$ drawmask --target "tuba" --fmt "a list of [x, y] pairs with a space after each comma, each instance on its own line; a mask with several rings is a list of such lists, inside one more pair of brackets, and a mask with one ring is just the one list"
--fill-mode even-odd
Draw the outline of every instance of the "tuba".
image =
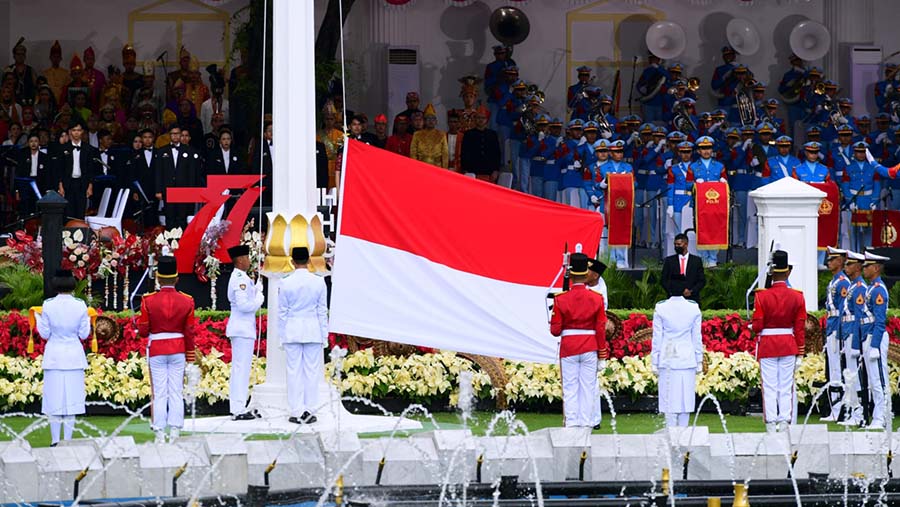
[[672, 122], [676, 129], [686, 134], [696, 131], [697, 127], [690, 115], [690, 111], [687, 111], [686, 102], [680, 99], [673, 107], [673, 118]]
[[824, 99], [822, 106], [824, 110], [828, 112], [830, 122], [833, 127], [837, 128], [845, 124], [849, 123], [832, 97], [830, 97], [826, 94], [824, 82], [817, 82], [813, 89], [814, 93], [823, 97]]
[[735, 96], [741, 123], [745, 127], [750, 126], [755, 127], [759, 121], [755, 105], [749, 90], [747, 86], [742, 84]]
[[530, 30], [530, 23], [527, 17], [523, 11], [516, 7], [504, 6], [494, 10], [489, 19], [489, 27], [491, 32], [495, 39], [504, 44], [512, 46], [521, 43], [528, 37]]

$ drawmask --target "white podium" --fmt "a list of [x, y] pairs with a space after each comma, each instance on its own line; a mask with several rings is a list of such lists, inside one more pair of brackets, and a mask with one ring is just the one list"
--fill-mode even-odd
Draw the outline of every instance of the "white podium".
[[[758, 269], [761, 274], [765, 273], [773, 240], [776, 249], [785, 250], [788, 254], [790, 264], [794, 266], [789, 282], [792, 287], [803, 291], [808, 312], [818, 309], [817, 239], [818, 231], [818, 212], [825, 193], [793, 178], [784, 178], [754, 190], [749, 194], [756, 204], [758, 221]], [[833, 209], [837, 210], [839, 203], [833, 203]]]

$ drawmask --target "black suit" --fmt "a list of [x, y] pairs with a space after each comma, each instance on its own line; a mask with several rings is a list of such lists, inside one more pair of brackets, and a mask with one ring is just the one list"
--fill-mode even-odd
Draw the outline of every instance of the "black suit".
[[[273, 179], [272, 172], [272, 150], [270, 149], [269, 142], [264, 139], [262, 143], [262, 173], [264, 177], [258, 185], [266, 187], [261, 196], [261, 200], [258, 206], [272, 206], [272, 183]], [[258, 155], [255, 154], [252, 161], [254, 169], [252, 174], [259, 174], [260, 170], [260, 161]]]
[[685, 271], [685, 275], [681, 275], [679, 256], [675, 255], [668, 256], [664, 261], [661, 275], [663, 288], [670, 294], [674, 292], [681, 294], [684, 289], [689, 289], [692, 295], [687, 298], [696, 301], [699, 305], [701, 291], [705, 285], [705, 276], [702, 261], [699, 256], [688, 254]]
[[163, 193], [162, 197], [165, 202], [164, 208], [166, 219], [166, 228], [171, 229], [175, 227], [187, 227], [187, 218], [193, 211], [195, 205], [186, 203], [167, 203], [166, 189], [170, 188], [185, 187], [195, 187], [199, 185], [198, 177], [199, 157], [198, 152], [188, 145], [180, 145], [173, 154], [173, 145], [169, 144], [157, 151], [159, 164], [155, 172], [155, 184], [156, 192]]
[[316, 141], [316, 176], [317, 188], [327, 188], [328, 184], [328, 159], [325, 145], [323, 143]]
[[[49, 155], [39, 151], [37, 153], [37, 167], [36, 176], [33, 178], [42, 197], [47, 190], [54, 190], [58, 189], [58, 181], [51, 165]], [[21, 184], [17, 182], [16, 189], [20, 194], [20, 215], [32, 214], [35, 210], [35, 204], [38, 198], [30, 187], [23, 183]], [[26, 178], [31, 179], [32, 161], [32, 156], [30, 149], [26, 148], [20, 151], [16, 167], [15, 176], [18, 178]]]
[[[137, 150], [134, 154], [126, 163], [126, 168], [122, 171], [126, 176], [130, 194], [125, 216], [132, 217], [141, 210], [146, 209], [140, 218], [145, 227], [151, 227], [156, 225], [158, 221], [155, 211], [157, 203], [155, 196], [156, 191], [155, 174], [158, 165], [156, 150], [150, 149], [151, 157], [148, 165], [144, 149]], [[144, 200], [145, 196], [149, 201], [149, 203]], [[149, 209], [152, 204], [153, 210]], [[141, 186], [139, 191], [138, 184]]]
[[[71, 141], [61, 147], [61, 154], [59, 158], [59, 174], [67, 202], [66, 211], [67, 217], [83, 219], [87, 206], [86, 190], [97, 173], [97, 164], [96, 160], [99, 156], [99, 150], [89, 145], [84, 138], [77, 148]], [[81, 175], [75, 178], [74, 167], [76, 156], [79, 163]]]
[[229, 158], [227, 170], [226, 171], [225, 156], [220, 146], [218, 146], [209, 153], [207, 161], [207, 169], [206, 174], [224, 175], [227, 174], [246, 174], [242, 158], [232, 145], [228, 155]]

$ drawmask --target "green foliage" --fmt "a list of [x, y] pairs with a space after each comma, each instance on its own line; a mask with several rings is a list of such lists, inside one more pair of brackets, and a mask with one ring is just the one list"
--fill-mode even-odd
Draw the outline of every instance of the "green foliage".
[[705, 270], [706, 284], [701, 293], [701, 303], [704, 308], [712, 309], [746, 308], [746, 293], [757, 277], [757, 267], [748, 265], [737, 265], [729, 263], [714, 269]]
[[33, 306], [40, 306], [44, 300], [42, 275], [33, 273], [25, 266], [18, 264], [8, 264], [0, 268], [0, 282], [8, 287], [10, 291], [0, 302], [0, 306], [5, 310], [19, 309], [24, 311]]
[[617, 270], [614, 263], [606, 263], [611, 266], [604, 272], [603, 277], [606, 284], [610, 301], [608, 305], [612, 308], [653, 308], [656, 303], [666, 296], [660, 282], [660, 267], [658, 263], [647, 265], [639, 280], [634, 280], [630, 274]]
[[818, 298], [819, 306], [823, 306], [827, 295], [827, 287], [833, 277], [830, 271], [818, 271]]
[[890, 309], [900, 309], [900, 283], [895, 283], [892, 287], [889, 292], [888, 305]]

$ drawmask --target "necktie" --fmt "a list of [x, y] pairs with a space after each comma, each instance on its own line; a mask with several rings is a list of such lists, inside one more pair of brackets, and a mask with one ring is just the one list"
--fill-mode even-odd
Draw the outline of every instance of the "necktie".
[[682, 256], [679, 257], [680, 261], [680, 274], [683, 275], [685, 274], [686, 260], [686, 258]]

